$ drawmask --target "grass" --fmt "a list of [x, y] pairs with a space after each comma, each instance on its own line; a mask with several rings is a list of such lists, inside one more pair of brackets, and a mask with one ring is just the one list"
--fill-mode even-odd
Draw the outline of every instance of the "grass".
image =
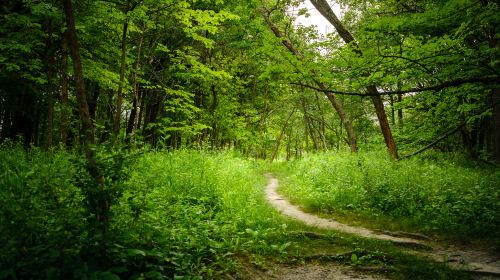
[[[241, 158], [230, 153], [214, 153], [195, 151], [141, 151], [134, 156], [125, 154], [118, 149], [103, 149], [98, 151], [98, 160], [105, 171], [107, 180], [105, 190], [92, 195], [106, 195], [112, 203], [109, 224], [105, 232], [94, 232], [92, 228], [93, 210], [87, 199], [92, 188], [82, 160], [76, 153], [56, 150], [47, 153], [35, 148], [26, 150], [16, 144], [6, 144], [0, 147], [0, 279], [28, 278], [49, 279], [73, 278], [112, 279], [124, 278], [137, 279], [221, 279], [231, 275], [238, 276], [242, 266], [262, 268], [283, 263], [296, 265], [312, 261], [307, 257], [313, 254], [339, 254], [338, 258], [328, 260], [347, 265], [389, 265], [397, 268], [389, 277], [400, 279], [460, 279], [461, 274], [426, 259], [409, 255], [387, 242], [364, 239], [334, 232], [314, 229], [286, 219], [273, 210], [264, 200], [265, 172], [278, 166]], [[295, 168], [313, 163], [310, 158], [300, 162], [291, 163], [287, 168]], [[314, 231], [325, 234], [320, 238], [311, 238], [299, 232]], [[290, 182], [300, 182], [292, 176]]]
[[456, 155], [434, 155], [410, 159], [399, 162], [392, 162], [379, 152], [372, 152], [359, 155], [344, 153], [309, 156], [302, 160], [288, 163], [277, 170], [283, 181], [280, 191], [294, 203], [302, 206], [306, 211], [328, 215], [333, 215], [338, 219], [384, 229], [418, 231], [431, 234], [439, 234], [459, 239], [482, 238], [498, 242], [496, 234], [500, 229], [500, 168], [471, 163]]

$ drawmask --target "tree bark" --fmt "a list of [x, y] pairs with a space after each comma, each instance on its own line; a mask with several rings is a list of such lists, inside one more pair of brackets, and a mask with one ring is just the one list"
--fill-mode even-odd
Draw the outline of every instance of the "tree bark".
[[301, 99], [301, 104], [303, 108], [304, 112], [304, 118], [306, 133], [308, 132], [313, 142], [315, 150], [319, 150], [319, 145], [314, 133], [314, 130], [310, 120], [308, 111], [307, 110], [306, 103], [304, 99]]
[[493, 141], [492, 141], [494, 146], [493, 149], [494, 155], [497, 162], [500, 162], [500, 92], [498, 89], [494, 89], [493, 92], [492, 96], [493, 110], [492, 122], [491, 126], [493, 129]]
[[139, 93], [138, 74], [139, 68], [141, 64], [141, 55], [144, 36], [141, 36], [140, 42], [138, 47], [137, 56], [137, 61], [135, 67], [135, 71], [133, 77], [133, 89], [134, 87], [133, 96], [133, 106], [127, 128], [126, 133], [128, 135], [132, 134], [134, 130], [137, 126], [138, 112], [138, 108], [140, 104], [139, 99]]
[[68, 55], [68, 51], [67, 32], [62, 33], [61, 56], [60, 75], [61, 95], [60, 100], [62, 108], [61, 115], [60, 137], [60, 141], [63, 145], [67, 145], [68, 139], [68, 108], [69, 99], [68, 76], [67, 61]]
[[[352, 125], [352, 121], [347, 115], [345, 111], [341, 102], [337, 99], [333, 93], [329, 92], [326, 85], [315, 79], [313, 80], [318, 86], [325, 94], [329, 100], [339, 116], [340, 120], [347, 130], [350, 148], [352, 153], [357, 153], [358, 149], [357, 144], [356, 135]], [[285, 37], [283, 35], [279, 29], [270, 19], [267, 11], [263, 8], [259, 10], [264, 19], [277, 38], [279, 38], [282, 40], [282, 44], [286, 46], [288, 50], [298, 58], [303, 61], [304, 57], [300, 52], [293, 44], [292, 42]]]
[[47, 63], [48, 61], [47, 70], [47, 128], [46, 149], [52, 147], [53, 143], [53, 125], [54, 105], [54, 101], [53, 96], [54, 92], [53, 79], [53, 68], [55, 64], [55, 52], [53, 38], [52, 22], [49, 19], [48, 28], [48, 36], [46, 45], [48, 52], [48, 56]]
[[126, 45], [128, 25], [128, 19], [126, 19], [123, 25], [122, 34], [121, 50], [120, 73], [120, 77], [117, 94], [116, 113], [114, 123], [114, 131], [115, 135], [118, 135], [120, 131], [120, 126], [122, 110], [121, 109], [123, 101], [123, 87], [125, 75], [126, 59]]
[[[403, 111], [400, 106], [400, 108], [397, 110], [398, 122], [398, 126], [399, 130], [402, 130], [403, 128]], [[398, 94], [398, 100], [397, 98], [398, 103], [401, 103], [403, 99], [402, 94]]]
[[64, 0], [64, 10], [66, 17], [66, 22], [68, 30], [68, 39], [69, 47], [73, 61], [74, 72], [75, 74], [76, 92], [80, 115], [84, 134], [85, 151], [88, 161], [94, 161], [93, 153], [89, 146], [95, 144], [94, 132], [94, 128], [90, 117], [85, 88], [84, 76], [78, 42], [76, 33], [75, 22], [71, 0]]
[[[88, 164], [88, 171], [97, 183], [100, 192], [102, 192], [104, 188], [104, 177], [99, 170], [92, 147], [95, 143], [94, 127], [90, 117], [85, 88], [84, 78], [78, 42], [75, 25], [75, 20], [71, 0], [63, 0], [67, 29], [69, 47], [73, 62], [76, 87], [76, 95], [79, 107], [80, 116], [82, 124], [83, 135], [84, 135], [83, 141], [85, 154]], [[95, 197], [95, 195], [88, 195], [88, 199], [96, 205], [96, 219], [99, 224], [98, 227], [105, 228], [107, 227], [109, 211], [109, 203], [107, 199], [102, 197]]]
[[275, 148], [272, 153], [270, 160], [271, 164], [273, 162], [276, 157], [278, 153], [281, 142], [282, 139], [285, 133], [289, 123], [289, 121], [295, 112], [296, 109], [294, 108], [290, 113], [288, 116], [277, 140]]
[[[357, 54], [362, 55], [362, 51], [360, 50], [358, 45], [354, 42], [354, 38], [348, 30], [344, 26], [332, 10], [326, 0], [309, 0], [313, 5], [334, 27], [346, 44], [351, 44], [354, 50]], [[381, 96], [371, 96], [372, 101], [374, 105], [387, 148], [392, 159], [397, 160], [399, 159], [397, 149], [387, 118], [387, 117]], [[367, 87], [368, 94], [378, 94], [377, 86], [371, 85]]]

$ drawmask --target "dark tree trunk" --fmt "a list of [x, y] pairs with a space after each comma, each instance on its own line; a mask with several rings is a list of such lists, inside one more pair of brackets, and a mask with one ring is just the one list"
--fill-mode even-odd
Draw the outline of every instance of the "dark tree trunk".
[[[393, 160], [399, 160], [399, 155], [398, 155], [396, 143], [395, 143], [385, 111], [383, 102], [380, 96], [372, 96], [372, 101], [375, 107], [376, 112], [384, 139], [390, 155]], [[376, 86], [369, 86], [368, 91], [373, 93], [377, 92]]]
[[492, 129], [493, 149], [493, 154], [496, 159], [496, 161], [500, 162], [500, 92], [497, 88], [493, 91], [492, 98], [492, 103], [495, 104], [493, 108], [492, 125], [491, 124]]
[[146, 108], [145, 115], [144, 119], [143, 132], [146, 142], [150, 143], [152, 146], [156, 146], [156, 129], [149, 125], [156, 122], [157, 117], [160, 110], [160, 106], [162, 99], [154, 89], [149, 95]]
[[62, 37], [61, 54], [60, 77], [61, 95], [60, 100], [62, 108], [61, 114], [60, 135], [60, 142], [67, 146], [68, 142], [68, 119], [69, 99], [68, 76], [67, 65], [68, 51], [67, 32], [63, 32]]
[[53, 78], [53, 68], [55, 64], [55, 52], [53, 38], [52, 23], [53, 22], [49, 21], [48, 26], [48, 36], [46, 45], [48, 50], [47, 69], [47, 129], [46, 148], [52, 147], [53, 143], [53, 126], [54, 104], [53, 97], [54, 93]]
[[84, 140], [87, 159], [90, 161], [94, 161], [92, 150], [90, 149], [90, 145], [95, 144], [94, 129], [91, 118], [90, 119], [89, 109], [86, 96], [85, 85], [80, 53], [75, 26], [75, 22], [71, 0], [63, 0], [66, 18], [66, 22], [68, 30], [68, 39], [69, 47], [73, 61], [75, 76], [76, 90], [79, 109], [84, 135]]
[[138, 116], [136, 129], [139, 130], [141, 129], [143, 125], [143, 121], [144, 117], [143, 116], [145, 111], [146, 103], [146, 95], [148, 91], [145, 88], [144, 90], [140, 92], [139, 98], [138, 102], [140, 105], [138, 112]]
[[133, 133], [135, 126], [137, 116], [138, 106], [138, 93], [135, 97], [134, 95], [132, 107], [130, 115], [128, 122], [126, 133], [129, 135]]
[[100, 94], [100, 89], [99, 85], [95, 84], [94, 84], [92, 89], [88, 97], [89, 114], [92, 121], [95, 121], [96, 119], [96, 115], [97, 111], [98, 101]]
[[[332, 10], [326, 0], [309, 0], [313, 5], [334, 27], [345, 43], [350, 44], [354, 51], [362, 56], [362, 52], [354, 41], [353, 37], [350, 33], [344, 26]], [[389, 125], [381, 97], [377, 95], [378, 96], [372, 96], [372, 99], [384, 138], [387, 147], [391, 156], [394, 160], [398, 160], [399, 158], [396, 145]], [[379, 94], [377, 89], [374, 85], [366, 87], [369, 94]]]
[[[403, 128], [403, 111], [400, 107], [397, 111], [398, 119], [398, 124], [399, 130], [402, 130]], [[403, 94], [398, 94], [398, 103], [401, 103], [403, 98], [402, 95]]]
[[389, 96], [391, 108], [391, 125], [394, 127], [396, 124], [396, 119], [394, 105], [394, 99], [392, 95]]
[[[212, 116], [213, 116], [218, 105], [218, 93], [217, 91], [214, 83], [211, 84], [212, 103], [210, 107], [210, 112]], [[215, 118], [213, 119], [212, 128], [212, 132], [211, 136], [212, 148], [217, 148], [218, 144], [218, 135], [219, 131], [218, 130], [217, 119]]]
[[122, 34], [121, 50], [120, 73], [120, 78], [119, 82], [117, 95], [116, 112], [114, 123], [114, 131], [115, 135], [118, 135], [120, 131], [120, 126], [122, 110], [121, 109], [122, 105], [123, 93], [123, 87], [125, 75], [126, 61], [126, 45], [128, 25], [128, 18], [123, 25]]
[[[90, 115], [86, 95], [84, 78], [79, 47], [77, 37], [75, 26], [75, 20], [71, 0], [63, 0], [68, 36], [68, 43], [73, 62], [75, 76], [76, 90], [76, 95], [78, 103], [84, 138], [83, 139], [85, 154], [88, 164], [88, 170], [95, 180], [98, 186], [100, 192], [104, 192], [104, 178], [99, 169], [96, 161], [92, 146], [95, 144], [94, 127]], [[91, 203], [95, 205], [96, 219], [100, 228], [104, 230], [107, 226], [109, 218], [109, 203], [104, 195], [96, 197], [96, 195], [87, 194], [87, 198]]]
[[307, 109], [307, 105], [305, 99], [301, 99], [301, 103], [303, 110], [304, 116], [304, 120], [306, 133], [310, 133], [309, 134], [312, 140], [316, 151], [320, 149], [318, 141], [314, 132], [314, 124], [313, 126], [310, 116], [309, 118], [309, 113]]
[[141, 64], [141, 56], [143, 41], [144, 37], [142, 35], [140, 41], [138, 48], [137, 55], [137, 61], [135, 66], [135, 70], [133, 76], [133, 105], [128, 123], [126, 133], [128, 135], [132, 134], [137, 127], [138, 122], [138, 118], [140, 118], [138, 108], [140, 104], [140, 89], [138, 81], [138, 76], [139, 68]]

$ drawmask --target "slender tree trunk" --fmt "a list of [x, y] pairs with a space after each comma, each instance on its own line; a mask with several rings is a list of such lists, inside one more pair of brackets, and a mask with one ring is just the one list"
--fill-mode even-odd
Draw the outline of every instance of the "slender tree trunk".
[[[337, 99], [335, 95], [331, 93], [326, 93], [326, 95], [329, 100], [334, 108], [336, 109], [337, 113], [347, 132], [348, 139], [351, 152], [355, 153], [358, 151], [357, 142], [357, 138], [352, 124], [352, 120], [349, 118], [344, 110], [342, 105]], [[321, 89], [326, 91], [327, 89], [325, 85], [321, 83]]]
[[79, 109], [84, 135], [85, 151], [88, 161], [94, 161], [94, 157], [89, 145], [95, 144], [94, 132], [94, 128], [90, 117], [85, 88], [85, 85], [80, 53], [75, 26], [75, 22], [71, 0], [64, 0], [64, 9], [66, 17], [66, 22], [68, 30], [68, 41], [73, 63], [75, 75], [76, 90]]
[[138, 101], [137, 94], [134, 94], [133, 102], [131, 111], [130, 116], [128, 122], [126, 133], [127, 135], [131, 135], [134, 130], [136, 121], [137, 111], [138, 105]]
[[[212, 137], [211, 135], [212, 148], [217, 148], [218, 144], [218, 136], [219, 132], [218, 127], [217, 118], [214, 117], [212, 123]], [[218, 105], [218, 93], [216, 89], [215, 85], [212, 81], [211, 87], [212, 99], [212, 103], [209, 110], [212, 116], [213, 116]]]
[[61, 95], [60, 100], [62, 108], [61, 114], [60, 137], [60, 142], [64, 145], [68, 145], [68, 113], [69, 105], [68, 107], [69, 99], [68, 76], [67, 61], [68, 55], [68, 51], [67, 32], [64, 32], [62, 35], [61, 56], [60, 75]]
[[120, 78], [119, 82], [117, 95], [116, 112], [114, 123], [114, 131], [115, 135], [118, 135], [120, 131], [120, 126], [122, 110], [123, 96], [123, 89], [125, 76], [126, 60], [126, 45], [128, 25], [128, 18], [123, 25], [122, 34], [121, 50], [120, 71]]
[[281, 142], [284, 135], [288, 126], [289, 121], [295, 112], [295, 109], [293, 109], [290, 113], [286, 120], [284, 125], [277, 139], [275, 147], [271, 155], [270, 162], [272, 163], [276, 157], [278, 153]]
[[303, 99], [301, 99], [301, 104], [303, 108], [304, 114], [305, 129], [307, 134], [308, 132], [313, 142], [315, 149], [315, 150], [319, 150], [319, 145], [316, 138], [314, 134], [314, 130], [313, 130], [310, 118], [309, 118], [305, 100]]
[[[89, 172], [94, 178], [99, 187], [99, 191], [103, 191], [104, 185], [104, 179], [98, 167], [92, 147], [95, 143], [94, 128], [89, 112], [89, 108], [87, 102], [83, 72], [78, 42], [76, 33], [75, 22], [71, 0], [63, 0], [68, 36], [68, 42], [73, 62], [75, 76], [76, 90], [76, 94], [79, 107], [80, 116], [82, 123], [84, 149], [89, 168]], [[108, 220], [109, 204], [106, 198], [90, 196], [89, 194], [88, 199], [95, 203], [97, 208], [96, 218], [99, 223], [99, 226], [106, 228]]]
[[497, 162], [500, 162], [500, 92], [498, 89], [494, 89], [493, 92], [492, 97], [492, 101], [494, 105], [493, 110], [492, 122], [491, 126], [493, 129], [493, 141], [492, 141], [494, 146], [493, 149], [492, 149]]
[[[354, 41], [354, 39], [350, 32], [346, 29], [335, 14], [326, 0], [309, 0], [313, 5], [334, 27], [346, 44], [351, 44], [357, 54], [362, 55], [362, 52]], [[398, 160], [399, 158], [396, 145], [389, 125], [382, 100], [380, 96], [372, 96], [372, 99], [384, 138], [387, 147], [390, 155], [394, 160]], [[372, 85], [367, 87], [368, 94], [379, 94], [376, 86]]]
[[[329, 100], [339, 116], [343, 125], [345, 126], [348, 134], [350, 148], [352, 153], [357, 153], [358, 149], [357, 144], [356, 135], [352, 125], [352, 121], [347, 115], [345, 111], [341, 102], [337, 99], [333, 93], [327, 92], [327, 86], [314, 78], [314, 81], [320, 88], [325, 94]], [[304, 57], [300, 52], [293, 44], [292, 42], [285, 37], [283, 35], [277, 26], [273, 23], [269, 17], [269, 12], [263, 8], [259, 10], [266, 22], [277, 38], [282, 39], [282, 44], [286, 46], [288, 50], [298, 58], [303, 61]], [[316, 76], [316, 73], [312, 73], [312, 74]]]
[[48, 32], [47, 47], [48, 51], [47, 80], [47, 107], [48, 105], [47, 112], [47, 129], [46, 148], [52, 147], [53, 143], [53, 123], [54, 103], [53, 96], [54, 92], [53, 79], [53, 68], [55, 64], [55, 52], [53, 38], [52, 23], [53, 22], [49, 21], [48, 26]]
[[389, 96], [389, 97], [391, 108], [391, 125], [394, 127], [396, 124], [396, 119], [394, 105], [394, 99], [392, 95]]
[[126, 133], [127, 135], [132, 134], [135, 128], [137, 127], [138, 109], [140, 103], [139, 100], [139, 93], [138, 76], [139, 66], [140, 66], [142, 46], [144, 37], [142, 35], [140, 41], [138, 48], [137, 55], [137, 60], [133, 77], [133, 89], [134, 87], [133, 96], [133, 106], [128, 124]]
[[[402, 130], [403, 128], [403, 112], [402, 108], [398, 108], [397, 112], [398, 118], [398, 126], [399, 130]], [[398, 94], [398, 103], [401, 103], [402, 101], [402, 94]]]

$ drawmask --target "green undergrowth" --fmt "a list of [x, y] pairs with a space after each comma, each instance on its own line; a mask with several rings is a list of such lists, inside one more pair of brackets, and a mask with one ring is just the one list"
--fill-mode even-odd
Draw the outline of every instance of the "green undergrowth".
[[366, 225], [386, 230], [412, 230], [438, 234], [455, 239], [484, 238], [498, 243], [498, 233], [500, 229], [500, 171], [498, 167], [469, 161], [459, 155], [447, 154], [435, 154], [407, 159], [399, 162], [392, 162], [381, 152], [364, 152], [357, 155], [346, 153], [337, 153], [310, 155], [301, 160], [294, 161], [275, 167], [276, 174], [280, 174], [282, 181], [281, 192], [293, 202], [304, 207], [307, 211], [334, 216], [341, 220], [347, 220], [352, 223], [357, 220]]
[[[235, 272], [237, 264], [234, 256], [240, 254], [278, 256], [286, 254], [291, 244], [281, 238], [288, 227], [283, 218], [264, 202], [263, 186], [266, 182], [256, 162], [238, 158], [228, 153], [217, 154], [193, 151], [138, 151], [133, 155], [110, 149], [96, 151], [98, 163], [105, 174], [104, 189], [97, 191], [85, 169], [85, 161], [74, 153], [63, 151], [44, 152], [35, 148], [26, 150], [18, 145], [3, 145], [0, 150], [0, 279], [75, 279], [171, 279], [219, 278], [226, 273]], [[91, 196], [104, 196], [111, 205], [108, 224], [102, 232], [94, 227], [96, 206], [89, 202]]]
[[[444, 279], [458, 279], [455, 272], [431, 261], [401, 253], [400, 249], [386, 242], [364, 239], [329, 231], [314, 229], [284, 218], [265, 202], [264, 187], [267, 183], [263, 173], [278, 166], [241, 158], [231, 153], [215, 153], [195, 151], [125, 151], [115, 147], [102, 147], [96, 150], [97, 162], [105, 177], [105, 183], [100, 189], [95, 186], [87, 171], [86, 163], [77, 153], [60, 150], [45, 152], [36, 148], [27, 149], [8, 142], [0, 147], [0, 279], [220, 279], [245, 277], [239, 271], [242, 266], [249, 265], [263, 269], [270, 265], [299, 265], [306, 262], [331, 261], [354, 267], [367, 265], [390, 266], [397, 269], [387, 276], [394, 278], [413, 279], [419, 275], [431, 275], [433, 280], [440, 275], [445, 275]], [[96, 212], [99, 207], [94, 201], [107, 201], [110, 207], [109, 220], [104, 227], [96, 227]], [[338, 256], [328, 259], [310, 259], [311, 255], [324, 253]], [[307, 232], [318, 232], [321, 238], [310, 238]], [[292, 163], [296, 167], [308, 161]], [[419, 271], [409, 272], [417, 264]]]

